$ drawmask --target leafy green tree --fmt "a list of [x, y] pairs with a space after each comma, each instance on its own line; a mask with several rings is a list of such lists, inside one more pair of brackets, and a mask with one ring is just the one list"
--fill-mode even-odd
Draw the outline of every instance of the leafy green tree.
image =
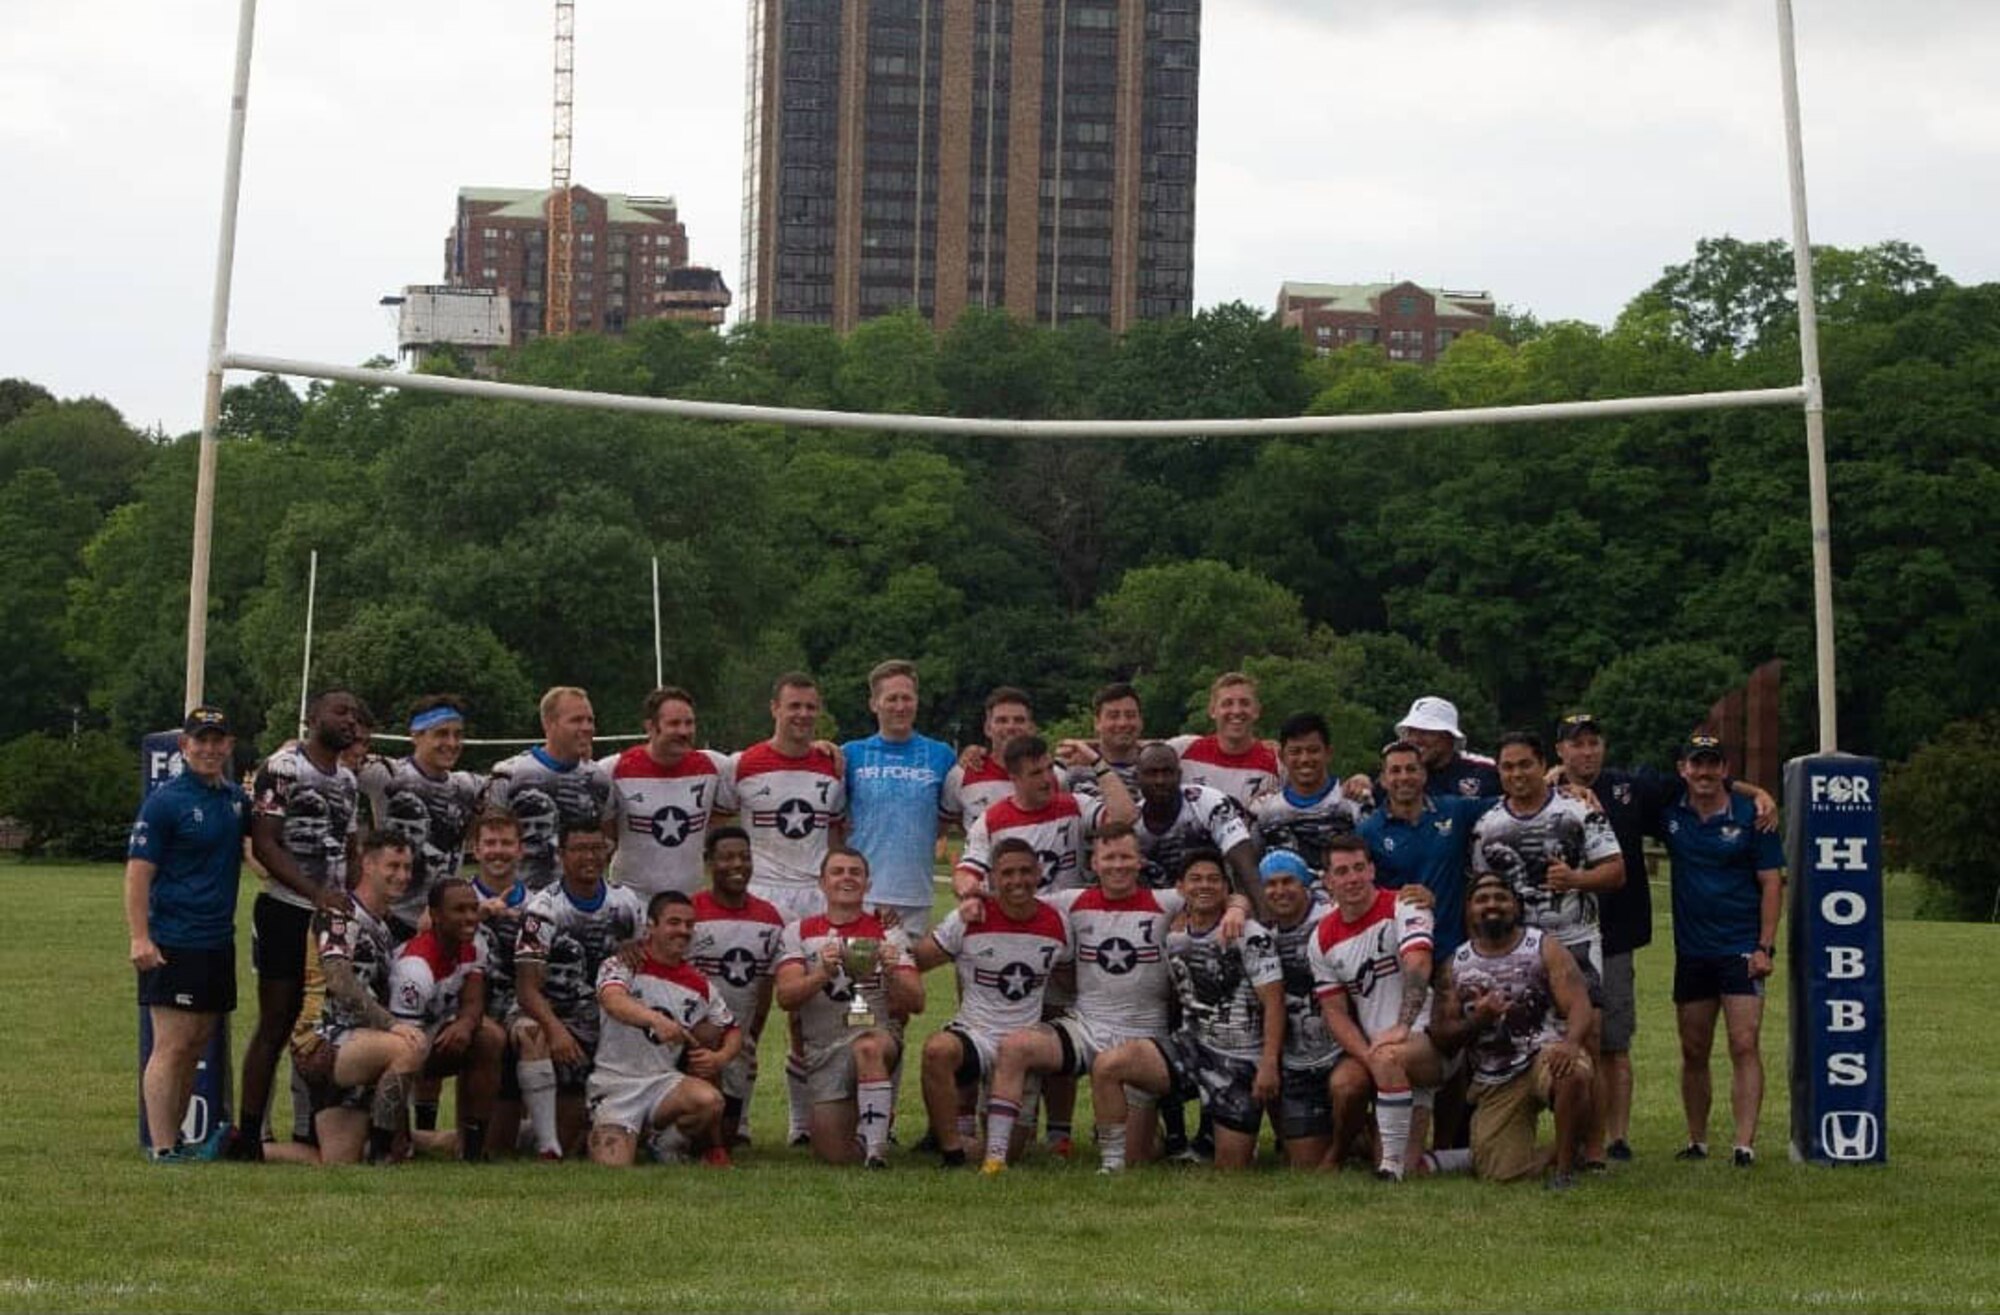
[[26, 732], [64, 725], [84, 702], [83, 677], [64, 652], [66, 583], [79, 568], [83, 545], [95, 531], [100, 518], [88, 497], [65, 492], [55, 474], [43, 467], [24, 469], [0, 487], [0, 612], [9, 622], [0, 632], [0, 739], [12, 739]]
[[236, 385], [224, 389], [217, 429], [218, 436], [226, 438], [260, 437], [274, 441], [286, 441], [296, 436], [305, 411], [305, 402], [280, 376], [266, 374], [245, 385]]
[[1747, 675], [1740, 663], [1710, 644], [1685, 641], [1668, 641], [1634, 650], [1607, 665], [1585, 691], [1579, 705], [1593, 713], [1605, 727], [1617, 761], [1669, 769], [1675, 761], [1677, 747], [1705, 718], [1711, 706]]
[[126, 835], [137, 807], [139, 783], [137, 749], [102, 731], [86, 731], [69, 738], [39, 732], [14, 739], [0, 747], [0, 813], [25, 826], [24, 855], [32, 857], [54, 852], [71, 858], [99, 860], [117, 858], [124, 853]]
[[[489, 737], [534, 735], [538, 730], [535, 710], [540, 691], [531, 683], [515, 655], [486, 626], [449, 621], [417, 603], [367, 603], [345, 625], [326, 634], [315, 651], [315, 686], [338, 680], [360, 694], [383, 720], [382, 729], [401, 729], [404, 711], [421, 694], [456, 692], [468, 702], [470, 733]], [[298, 693], [295, 679], [282, 705], [284, 716], [296, 715]], [[280, 712], [273, 710], [272, 724], [280, 724]]]
[[1884, 791], [1884, 822], [1894, 864], [1914, 867], [1949, 893], [1956, 910], [1964, 918], [1991, 922], [2000, 908], [2000, 854], [1992, 845], [1988, 820], [1995, 791], [2000, 791], [2000, 713], [1988, 712], [1983, 717], [1950, 723], [1901, 764], [1888, 770]]
[[108, 510], [131, 497], [133, 486], [152, 456], [152, 446], [127, 426], [117, 410], [96, 398], [40, 405], [24, 412], [0, 428], [0, 482], [11, 478], [21, 470], [38, 467], [54, 472], [65, 491], [89, 498], [100, 510]]
[[56, 398], [44, 388], [28, 380], [16, 378], [0, 379], [0, 429], [35, 406], [54, 404]]

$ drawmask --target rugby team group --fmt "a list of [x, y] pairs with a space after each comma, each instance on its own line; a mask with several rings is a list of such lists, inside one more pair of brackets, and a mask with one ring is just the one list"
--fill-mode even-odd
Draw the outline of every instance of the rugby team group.
[[[957, 750], [917, 732], [918, 670], [892, 659], [868, 676], [876, 734], [840, 745], [816, 737], [823, 707], [815, 679], [795, 672], [774, 682], [771, 738], [732, 755], [700, 747], [693, 696], [664, 686], [643, 701], [644, 740], [613, 757], [594, 757], [595, 714], [585, 690], [558, 686], [540, 700], [544, 741], [479, 775], [460, 769], [468, 708], [444, 694], [409, 709], [407, 757], [371, 753], [372, 714], [352, 691], [330, 688], [310, 700], [303, 733], [236, 781], [231, 718], [213, 705], [191, 709], [180, 734], [181, 771], [141, 805], [126, 860], [125, 912], [152, 1044], [142, 1081], [150, 1155], [161, 1162], [215, 1158], [394, 1163], [421, 1153], [725, 1164], [748, 1137], [760, 1042], [774, 1001], [781, 1012], [789, 1142], [830, 1163], [889, 1167], [904, 1070], [914, 1062], [929, 1127], [911, 1149], [996, 1175], [1027, 1153], [1071, 1160], [1078, 1080], [1088, 1078], [1100, 1171], [1158, 1158], [1250, 1166], [1268, 1120], [1277, 1158], [1296, 1169], [1359, 1166], [1385, 1180], [1454, 1171], [1561, 1187], [1630, 1158], [1635, 957], [1654, 924], [1643, 841], [1656, 838], [1669, 859], [1685, 1161], [1709, 1158], [1710, 1056], [1719, 1019], [1728, 1041], [1733, 1164], [1755, 1165], [1763, 985], [1773, 970], [1784, 866], [1769, 794], [1730, 776], [1724, 744], [1691, 734], [1673, 774], [1606, 766], [1605, 728], [1587, 711], [1564, 716], [1552, 736], [1503, 734], [1490, 758], [1468, 752], [1450, 701], [1417, 697], [1373, 774], [1336, 778], [1326, 719], [1301, 711], [1262, 739], [1256, 682], [1234, 671], [1212, 682], [1209, 733], [1151, 741], [1132, 685], [1098, 690], [1093, 738], [1044, 740], [1026, 691], [1001, 687], [985, 700], [984, 742]], [[237, 887], [246, 856], [262, 877], [251, 920], [258, 1019], [242, 1054], [236, 1118], [192, 1142], [181, 1131], [198, 1063], [235, 1000]], [[288, 1140], [267, 1127], [278, 1064], [289, 1054], [294, 1122]], [[928, 1009], [951, 1016], [906, 1057], [905, 1026]], [[455, 1080], [454, 1128], [437, 1128], [444, 1080]], [[938, 869], [948, 864], [953, 899], [934, 922]]]

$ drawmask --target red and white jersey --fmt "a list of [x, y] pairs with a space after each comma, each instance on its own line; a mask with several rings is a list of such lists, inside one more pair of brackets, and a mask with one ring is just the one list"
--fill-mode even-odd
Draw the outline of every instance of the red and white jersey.
[[399, 1021], [413, 1023], [430, 1035], [457, 1016], [466, 981], [472, 976], [485, 974], [487, 962], [484, 938], [476, 936], [449, 952], [431, 930], [424, 930], [403, 945], [392, 965], [388, 1006]]
[[[854, 1031], [846, 1023], [847, 1010], [858, 989], [881, 1028], [900, 1033], [902, 1022], [892, 1017], [887, 996], [888, 979], [879, 965], [858, 980], [849, 975], [844, 962], [818, 993], [810, 997], [795, 1011], [802, 1040], [810, 1057], [851, 1042]], [[816, 915], [784, 926], [777, 954], [777, 964], [797, 963], [809, 973], [819, 962], [826, 942], [867, 939], [894, 944], [903, 957], [895, 972], [918, 972], [909, 955], [908, 940], [900, 928], [886, 930], [875, 916], [865, 912], [848, 923], [835, 925], [824, 915]]]
[[846, 815], [845, 785], [832, 755], [813, 748], [800, 757], [786, 757], [767, 741], [740, 752], [732, 759], [740, 820], [751, 836], [755, 879], [772, 885], [815, 886], [828, 845], [828, 829]]
[[1065, 916], [1051, 903], [1037, 898], [1033, 912], [1021, 921], [1008, 918], [996, 900], [985, 897], [983, 920], [968, 926], [956, 909], [929, 933], [940, 949], [955, 961], [961, 997], [953, 1023], [996, 1039], [1040, 1021], [1050, 973], [1073, 958], [1071, 931]]
[[1184, 785], [1204, 785], [1217, 789], [1244, 808], [1254, 797], [1280, 787], [1283, 779], [1280, 764], [1272, 747], [1259, 739], [1241, 753], [1232, 753], [1223, 748], [1215, 735], [1177, 736], [1168, 741], [1181, 757], [1181, 780]]
[[1046, 806], [1033, 812], [1023, 808], [1010, 796], [991, 806], [969, 829], [958, 867], [986, 880], [990, 875], [992, 849], [1002, 839], [1017, 838], [1027, 841], [1039, 856], [1042, 869], [1040, 889], [1044, 891], [1081, 886], [1089, 837], [1101, 819], [1106, 806], [1102, 800], [1055, 791]]
[[992, 805], [1012, 795], [1012, 784], [998, 754], [989, 750], [979, 767], [969, 772], [963, 766], [955, 765], [948, 773], [942, 790], [940, 812], [946, 815], [958, 817], [967, 833]]
[[700, 890], [693, 895], [696, 926], [687, 957], [721, 994], [740, 1023], [747, 1027], [753, 1022], [761, 983], [772, 974], [784, 922], [774, 905], [753, 895], [746, 895], [743, 908], [730, 908], [717, 901], [711, 890]]
[[1076, 967], [1075, 1010], [1099, 1036], [1121, 1040], [1166, 1035], [1171, 984], [1165, 949], [1171, 921], [1186, 905], [1178, 890], [1151, 890], [1142, 886], [1125, 899], [1113, 900], [1098, 887], [1056, 892], [1044, 898], [1065, 911], [1071, 927]]
[[1141, 883], [1159, 890], [1176, 885], [1186, 852], [1193, 847], [1212, 846], [1224, 854], [1252, 837], [1243, 811], [1221, 791], [1209, 786], [1183, 784], [1179, 791], [1179, 811], [1163, 829], [1155, 831], [1142, 804], [1135, 826], [1142, 859]]
[[[1362, 1034], [1372, 1040], [1397, 1025], [1402, 1005], [1403, 974], [1402, 953], [1432, 948], [1432, 911], [1397, 899], [1395, 891], [1378, 889], [1373, 903], [1359, 920], [1350, 924], [1336, 906], [1321, 918], [1309, 955], [1318, 998], [1341, 995], [1350, 1003]], [[1427, 1001], [1414, 1027], [1421, 1030], [1427, 1026], [1430, 1005]]]
[[[628, 992], [645, 1006], [662, 1013], [690, 1031], [700, 1022], [712, 1023], [724, 1036], [739, 1026], [724, 1000], [699, 971], [686, 962], [668, 966], [647, 955], [637, 970], [630, 969], [617, 956], [606, 960], [597, 974], [596, 994], [600, 1003], [614, 992]], [[619, 1021], [607, 1011], [601, 1011], [601, 1032], [594, 1055], [594, 1074], [617, 1078], [654, 1078], [678, 1069], [685, 1042], [654, 1044], [641, 1029]]]
[[673, 766], [662, 765], [642, 743], [625, 750], [612, 765], [612, 783], [620, 817], [620, 836], [610, 871], [612, 879], [647, 898], [669, 888], [691, 896], [704, 886], [704, 841], [712, 814], [737, 811], [734, 770], [730, 757], [708, 750], [690, 750]]

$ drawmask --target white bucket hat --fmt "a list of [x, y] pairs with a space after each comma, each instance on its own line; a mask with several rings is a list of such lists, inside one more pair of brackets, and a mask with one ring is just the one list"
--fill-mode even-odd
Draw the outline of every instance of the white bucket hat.
[[1406, 716], [1397, 724], [1397, 733], [1401, 735], [1411, 730], [1449, 733], [1453, 736], [1459, 748], [1464, 749], [1466, 739], [1459, 727], [1459, 716], [1455, 705], [1448, 700], [1438, 696], [1424, 696], [1415, 700]]

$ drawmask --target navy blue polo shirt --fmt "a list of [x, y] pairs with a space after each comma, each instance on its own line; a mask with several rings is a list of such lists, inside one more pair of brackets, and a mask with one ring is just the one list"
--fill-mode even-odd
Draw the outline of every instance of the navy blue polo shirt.
[[1745, 955], [1755, 950], [1761, 928], [1761, 890], [1757, 872], [1784, 867], [1782, 846], [1777, 834], [1756, 831], [1754, 802], [1731, 794], [1726, 809], [1712, 817], [1702, 819], [1689, 804], [1683, 787], [1661, 813], [1658, 832], [1671, 857], [1671, 900], [1677, 954], [1687, 957]]
[[1396, 817], [1385, 807], [1377, 808], [1361, 821], [1355, 832], [1367, 842], [1379, 886], [1392, 889], [1413, 883], [1425, 886], [1434, 895], [1434, 956], [1440, 962], [1465, 941], [1465, 888], [1470, 839], [1476, 819], [1492, 805], [1496, 796], [1475, 797], [1425, 795], [1422, 817], [1415, 824]]
[[1657, 831], [1660, 812], [1681, 786], [1680, 778], [1653, 771], [1603, 768], [1592, 787], [1618, 840], [1626, 871], [1623, 888], [1597, 895], [1604, 954], [1628, 953], [1651, 943], [1652, 905], [1643, 849], [1644, 837]]
[[128, 857], [151, 862], [156, 869], [149, 893], [148, 932], [157, 945], [183, 949], [222, 949], [232, 945], [244, 838], [249, 810], [247, 797], [240, 786], [228, 778], [213, 784], [186, 770], [154, 791], [142, 804], [128, 840]]

